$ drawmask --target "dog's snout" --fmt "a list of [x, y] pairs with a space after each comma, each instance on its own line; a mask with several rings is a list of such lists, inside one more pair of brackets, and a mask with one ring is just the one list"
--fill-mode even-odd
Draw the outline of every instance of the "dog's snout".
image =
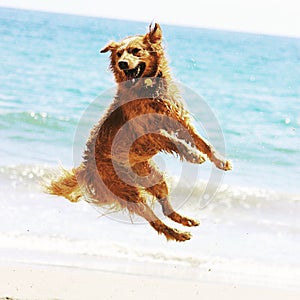
[[129, 68], [128, 62], [124, 61], [119, 61], [118, 65], [120, 69], [124, 70]]

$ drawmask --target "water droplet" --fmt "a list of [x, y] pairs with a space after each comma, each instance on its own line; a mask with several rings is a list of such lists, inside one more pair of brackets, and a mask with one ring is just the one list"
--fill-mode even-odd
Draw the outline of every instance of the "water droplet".
[[204, 200], [208, 200], [210, 197], [210, 195], [209, 194], [205, 194], [203, 197]]

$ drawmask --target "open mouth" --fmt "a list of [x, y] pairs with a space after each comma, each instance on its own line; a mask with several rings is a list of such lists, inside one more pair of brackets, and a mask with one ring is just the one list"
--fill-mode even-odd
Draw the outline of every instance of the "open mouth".
[[136, 68], [132, 69], [125, 69], [123, 70], [127, 78], [127, 80], [129, 80], [134, 84], [137, 78], [141, 77], [143, 73], [145, 70], [146, 64], [143, 62], [142, 62], [138, 64]]

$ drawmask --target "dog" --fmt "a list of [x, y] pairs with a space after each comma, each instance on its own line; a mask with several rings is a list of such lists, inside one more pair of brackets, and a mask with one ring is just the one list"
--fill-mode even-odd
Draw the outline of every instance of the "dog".
[[219, 155], [210, 143], [199, 135], [191, 122], [189, 115], [182, 102], [177, 88], [172, 82], [170, 70], [166, 59], [162, 42], [162, 31], [160, 25], [156, 23], [150, 26], [146, 34], [127, 37], [119, 42], [111, 41], [99, 52], [103, 53], [110, 52], [110, 68], [117, 84], [117, 90], [114, 100], [104, 115], [91, 131], [83, 156], [83, 161], [78, 167], [71, 170], [64, 170], [60, 176], [51, 180], [47, 187], [47, 192], [54, 195], [63, 196], [73, 203], [83, 199], [96, 206], [106, 206], [112, 209], [124, 209], [145, 219], [159, 234], [163, 234], [167, 240], [184, 241], [191, 239], [191, 234], [169, 227], [156, 216], [149, 203], [149, 199], [155, 199], [160, 203], [164, 215], [176, 222], [188, 227], [200, 225], [198, 221], [182, 216], [174, 210], [169, 200], [169, 192], [165, 176], [157, 167], [152, 159], [157, 153], [162, 152], [178, 155], [180, 159], [196, 164], [201, 164], [208, 158], [216, 167], [226, 171], [232, 168], [230, 162]]

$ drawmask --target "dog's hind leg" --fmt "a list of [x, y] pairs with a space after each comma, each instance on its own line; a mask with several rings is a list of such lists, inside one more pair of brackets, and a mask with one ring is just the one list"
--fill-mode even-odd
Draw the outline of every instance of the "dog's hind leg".
[[120, 207], [127, 209], [130, 214], [136, 214], [142, 217], [147, 220], [152, 227], [160, 234], [164, 234], [168, 241], [169, 240], [184, 241], [191, 238], [190, 232], [182, 232], [167, 226], [155, 215], [151, 208], [147, 204], [143, 194], [141, 193], [140, 188], [128, 185], [120, 181], [115, 183], [114, 188], [110, 191], [116, 196], [116, 200], [119, 202]]
[[133, 203], [130, 207], [130, 211], [133, 212], [146, 219], [149, 223], [158, 233], [159, 234], [164, 234], [167, 240], [174, 240], [180, 242], [182, 242], [190, 239], [192, 235], [188, 232], [182, 232], [176, 229], [170, 227], [165, 224], [157, 217], [149, 206], [145, 203], [140, 202], [138, 203]]
[[200, 224], [198, 221], [182, 216], [174, 210], [168, 198], [168, 189], [167, 185], [165, 181], [162, 182], [151, 187], [147, 189], [147, 191], [154, 195], [158, 200], [162, 207], [163, 212], [165, 216], [166, 216], [172, 220], [185, 226], [197, 226]]
[[197, 226], [201, 223], [199, 221], [189, 218], [182, 216], [179, 214], [174, 210], [173, 209], [167, 197], [159, 200], [159, 203], [162, 205], [163, 213], [175, 222], [180, 223], [185, 226], [191, 227], [192, 226]]
[[185, 226], [195, 226], [200, 225], [198, 221], [182, 216], [175, 211], [172, 206], [168, 199], [168, 193], [169, 195], [168, 187], [163, 176], [156, 167], [153, 163], [147, 161], [145, 162], [138, 163], [132, 168], [138, 175], [143, 176], [150, 174], [157, 181], [154, 185], [145, 188], [147, 192], [151, 193], [151, 194], [157, 198], [162, 207], [164, 215], [168, 217], [172, 220]]

